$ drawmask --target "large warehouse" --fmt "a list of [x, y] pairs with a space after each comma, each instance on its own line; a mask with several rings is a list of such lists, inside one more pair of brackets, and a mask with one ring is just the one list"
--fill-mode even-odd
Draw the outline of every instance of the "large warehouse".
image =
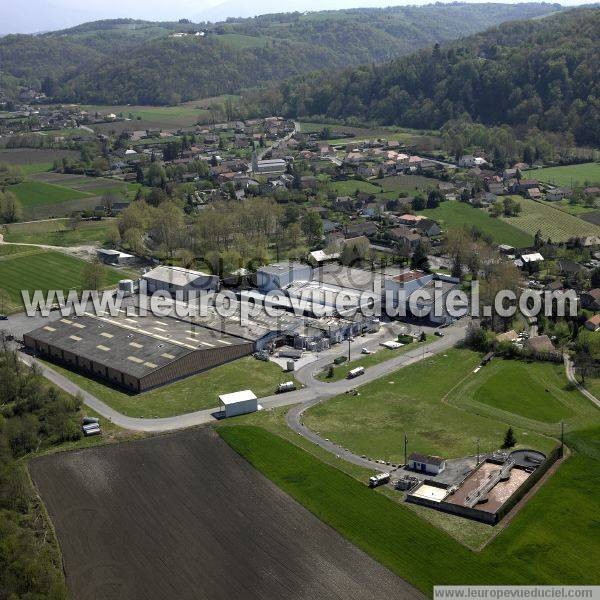
[[254, 346], [252, 342], [226, 333], [215, 331], [173, 318], [137, 317], [133, 318], [115, 317], [97, 317], [86, 313], [85, 316], [64, 318], [52, 322], [24, 335], [24, 343], [29, 350], [57, 362], [108, 381], [113, 384], [135, 392], [141, 392], [220, 365], [252, 353]]

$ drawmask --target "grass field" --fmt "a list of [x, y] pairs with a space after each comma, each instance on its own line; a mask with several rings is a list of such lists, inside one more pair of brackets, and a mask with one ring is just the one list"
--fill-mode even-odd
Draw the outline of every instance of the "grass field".
[[[367, 355], [363, 355], [349, 362], [334, 367], [334, 373], [332, 378], [328, 377], [328, 368], [317, 375], [317, 379], [327, 382], [334, 382], [345, 378], [351, 369], [361, 366], [367, 368], [388, 360], [405, 352], [422, 347], [424, 343], [418, 342], [414, 342], [410, 344], [406, 344], [400, 348], [396, 349], [390, 349], [382, 347], [372, 354]], [[430, 335], [428, 342], [432, 341], [436, 338]]]
[[[81, 289], [83, 270], [85, 265], [84, 261], [57, 252], [40, 250], [25, 249], [20, 253], [14, 253], [0, 258], [0, 287], [8, 297], [8, 306], [4, 307], [5, 312], [16, 312], [23, 309], [21, 290], [29, 290], [31, 294], [35, 290], [42, 290], [44, 294], [49, 290], [60, 290]], [[106, 285], [116, 285], [123, 275], [113, 269], [107, 269]]]
[[92, 196], [93, 194], [72, 189], [67, 187], [54, 185], [35, 181], [25, 181], [18, 184], [10, 186], [9, 190], [14, 193], [21, 203], [24, 208], [33, 208], [41, 206], [60, 203], [72, 200], [76, 200]]
[[92, 244], [105, 244], [108, 231], [116, 227], [115, 219], [105, 219], [101, 221], [82, 221], [73, 229], [70, 225], [68, 219], [53, 219], [53, 220], [11, 224], [6, 226], [4, 232], [4, 238], [6, 242], [40, 244], [55, 246], [72, 246]]
[[[250, 388], [259, 397], [273, 394], [278, 384], [289, 379], [289, 374], [284, 373], [279, 366], [271, 362], [258, 361], [252, 357], [246, 357], [210, 370], [140, 394], [130, 394], [122, 390], [53, 364], [46, 364], [63, 375], [116, 410], [128, 416], [149, 418], [158, 417], [167, 417], [219, 406], [218, 395]], [[252, 372], [251, 380], [247, 375]]]
[[600, 559], [600, 539], [597, 534], [600, 505], [600, 472], [598, 438], [600, 432], [597, 428], [578, 438], [574, 434], [569, 441], [582, 452], [569, 459], [518, 514], [508, 528], [480, 553], [472, 552], [418, 516], [406, 506], [397, 504], [284, 440], [256, 427], [231, 426], [218, 429], [221, 436], [239, 453], [276, 484], [356, 545], [430, 596], [433, 586], [443, 584], [599, 584], [596, 564]]
[[500, 219], [491, 218], [485, 210], [473, 208], [465, 203], [454, 201], [448, 201], [440, 204], [438, 208], [425, 210], [418, 213], [438, 221], [444, 228], [460, 228], [474, 226], [492, 237], [493, 241], [498, 244], [507, 244], [517, 248], [532, 246], [534, 233], [530, 234]]
[[[482, 358], [478, 353], [460, 349], [452, 349], [405, 368], [359, 388], [360, 396], [342, 395], [315, 406], [305, 413], [304, 423], [315, 431], [358, 454], [393, 462], [403, 462], [403, 446], [401, 442], [404, 432], [408, 434], [411, 450], [450, 458], [471, 455], [475, 452], [475, 439], [480, 438], [482, 451], [492, 451], [500, 447], [508, 425], [515, 425], [514, 419], [479, 415], [470, 406], [468, 411], [444, 401], [448, 392], [470, 375]], [[547, 451], [554, 445], [553, 441], [534, 432], [530, 427], [516, 429], [516, 437], [521, 444]]]
[[542, 234], [542, 238], [546, 239], [550, 238], [554, 242], [564, 242], [571, 238], [595, 235], [600, 235], [600, 227], [547, 204], [519, 197], [514, 197], [522, 206], [522, 211], [517, 217], [502, 218], [503, 222], [511, 225], [532, 236], [539, 230]]
[[0, 151], [0, 163], [6, 163], [20, 166], [24, 172], [31, 172], [41, 166], [52, 165], [55, 160], [59, 160], [65, 157], [76, 158], [80, 156], [79, 152], [74, 150], [56, 149], [45, 149], [15, 148], [11, 149], [3, 148]]
[[571, 188], [582, 186], [600, 185], [600, 163], [594, 162], [581, 164], [565, 166], [544, 168], [535, 170], [527, 171], [527, 175], [540, 181], [558, 186], [563, 186]]
[[438, 184], [438, 180], [416, 175], [396, 175], [398, 176], [386, 177], [378, 181], [382, 184], [382, 189], [387, 192], [404, 192], [409, 195], [413, 195], [418, 192], [433, 189], [437, 189]]
[[334, 181], [330, 182], [331, 189], [339, 196], [348, 196], [353, 195], [357, 191], [376, 194], [382, 191], [381, 188], [367, 181], [355, 180], [348, 180], [344, 181]]
[[578, 429], [600, 422], [600, 412], [566, 381], [563, 364], [537, 362], [533, 363], [496, 359], [476, 374], [473, 374], [448, 395], [447, 402], [469, 411], [484, 414], [492, 418], [498, 418], [547, 435], [557, 435], [559, 421], [564, 420], [566, 427], [571, 430]]
[[264, 48], [269, 41], [269, 38], [265, 37], [258, 37], [240, 34], [231, 33], [227, 34], [222, 34], [217, 37], [217, 39], [238, 50], [260, 48]]

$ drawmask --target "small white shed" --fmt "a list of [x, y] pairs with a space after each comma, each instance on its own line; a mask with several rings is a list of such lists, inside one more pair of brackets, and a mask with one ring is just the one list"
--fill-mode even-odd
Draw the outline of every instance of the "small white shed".
[[244, 390], [242, 391], [220, 395], [219, 400], [222, 406], [221, 410], [225, 412], [225, 417], [230, 417], [253, 412], [258, 411], [258, 404], [256, 395], [250, 390]]

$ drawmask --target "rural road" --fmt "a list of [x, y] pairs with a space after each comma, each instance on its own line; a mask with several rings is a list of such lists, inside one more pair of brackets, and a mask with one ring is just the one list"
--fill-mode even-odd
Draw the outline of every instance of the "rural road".
[[600, 409], [600, 400], [597, 398], [588, 390], [581, 384], [577, 380], [575, 375], [573, 362], [569, 356], [565, 354], [564, 356], [564, 360], [566, 375], [569, 381], [585, 396], [593, 403]]

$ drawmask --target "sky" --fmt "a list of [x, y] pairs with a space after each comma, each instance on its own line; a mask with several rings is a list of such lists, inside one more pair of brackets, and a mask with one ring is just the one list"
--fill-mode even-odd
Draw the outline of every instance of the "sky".
[[[228, 17], [248, 17], [266, 13], [279, 12], [304, 11], [427, 3], [432, 0], [412, 0], [408, 2], [395, 2], [391, 0], [255, 0], [251, 2], [244, 0], [156, 0], [102, 0], [102, 2], [86, 0], [30, 0], [26, 2], [14, 0], [0, 0], [1, 7], [0, 34], [15, 33], [33, 33], [64, 28], [89, 21], [113, 18], [134, 18], [148, 20], [162, 20], [175, 21], [184, 17], [195, 22], [207, 20], [214, 21], [223, 20]], [[564, 5], [575, 5], [584, 3], [580, 0], [557, 0]]]

